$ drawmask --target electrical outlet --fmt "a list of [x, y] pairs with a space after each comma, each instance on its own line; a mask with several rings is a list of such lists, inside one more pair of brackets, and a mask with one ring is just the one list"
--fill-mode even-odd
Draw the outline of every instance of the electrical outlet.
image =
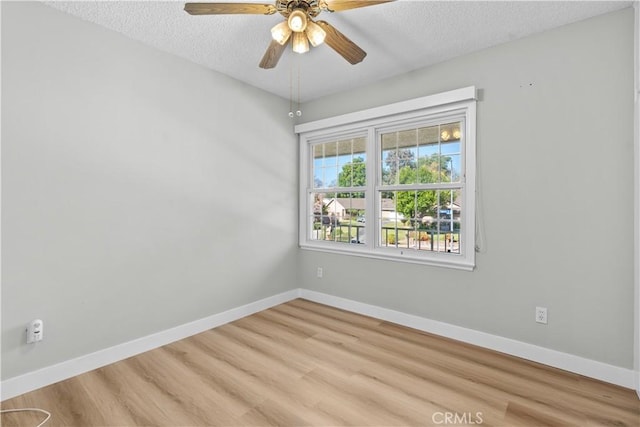
[[317, 270], [317, 278], [322, 278], [323, 276], [323, 269], [322, 267], [318, 267]]
[[547, 324], [547, 308], [545, 307], [536, 307], [535, 316], [535, 322], [543, 324]]
[[27, 343], [34, 343], [43, 340], [43, 323], [41, 319], [36, 319], [29, 324], [27, 328]]

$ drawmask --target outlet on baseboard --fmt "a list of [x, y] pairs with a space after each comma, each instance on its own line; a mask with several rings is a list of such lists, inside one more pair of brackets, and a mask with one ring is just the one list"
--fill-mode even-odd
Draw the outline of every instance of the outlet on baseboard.
[[323, 268], [321, 267], [317, 267], [317, 278], [322, 278], [323, 276]]
[[536, 307], [535, 316], [535, 322], [543, 324], [547, 324], [547, 308], [545, 307]]

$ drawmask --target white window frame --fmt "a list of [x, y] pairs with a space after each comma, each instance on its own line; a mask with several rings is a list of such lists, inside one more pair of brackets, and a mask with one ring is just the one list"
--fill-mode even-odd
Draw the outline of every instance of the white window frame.
[[[302, 124], [295, 126], [295, 132], [299, 135], [300, 147], [300, 168], [299, 245], [303, 249], [438, 266], [469, 270], [475, 268], [475, 234], [476, 150], [476, 87], [470, 86], [459, 89]], [[441, 117], [446, 118], [453, 117], [462, 118], [465, 127], [462, 151], [462, 204], [461, 227], [463, 235], [459, 254], [384, 247], [378, 244], [380, 231], [376, 225], [379, 213], [379, 162], [381, 154], [379, 144], [380, 133], [388, 128], [429, 121]], [[354, 244], [317, 240], [311, 238], [313, 226], [311, 222], [313, 208], [310, 194], [317, 191], [313, 186], [311, 146], [316, 143], [356, 133], [367, 133], [366, 169], [367, 173], [366, 207], [365, 214], [368, 235], [365, 244]]]

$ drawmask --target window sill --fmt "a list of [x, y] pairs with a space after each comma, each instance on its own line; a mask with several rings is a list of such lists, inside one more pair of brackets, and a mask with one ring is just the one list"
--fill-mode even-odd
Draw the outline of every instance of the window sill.
[[329, 247], [325, 244], [318, 244], [309, 243], [300, 245], [301, 249], [335, 254], [362, 257], [390, 261], [417, 264], [468, 271], [473, 271], [475, 267], [475, 263], [460, 255], [442, 254], [441, 258], [436, 253], [428, 257], [422, 256], [412, 256], [412, 250], [398, 252], [394, 250], [379, 250], [373, 251], [366, 248], [358, 248], [350, 246], [348, 250], [334, 247]]

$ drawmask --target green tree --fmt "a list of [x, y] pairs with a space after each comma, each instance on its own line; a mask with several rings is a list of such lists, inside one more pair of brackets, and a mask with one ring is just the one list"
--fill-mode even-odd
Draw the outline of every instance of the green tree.
[[[420, 219], [425, 216], [437, 217], [438, 201], [442, 207], [449, 202], [451, 195], [450, 190], [412, 190], [410, 191], [400, 191], [396, 192], [396, 206], [397, 212], [402, 213], [405, 217], [409, 219], [413, 218]], [[432, 183], [443, 182], [450, 182], [450, 173], [449, 168], [450, 162], [450, 158], [436, 155], [422, 157], [418, 159], [417, 167], [413, 168], [406, 166], [400, 169], [398, 174], [400, 184]], [[438, 200], [438, 192], [440, 196], [440, 200]]]
[[[384, 163], [385, 167], [382, 168], [382, 183], [386, 185], [394, 185], [398, 183], [398, 171], [406, 167], [411, 168], [415, 168], [415, 156], [413, 151], [409, 149], [400, 149], [398, 150], [388, 151]], [[393, 192], [383, 192], [382, 197], [387, 199], [389, 198], [393, 198]]]
[[415, 168], [414, 152], [409, 149], [399, 149], [399, 150], [389, 151], [384, 161], [386, 166], [383, 170], [382, 182], [385, 184], [397, 184], [396, 180], [398, 171], [406, 167]]
[[[339, 187], [357, 187], [366, 185], [366, 165], [364, 159], [361, 157], [355, 157], [353, 161], [344, 165], [338, 176], [338, 183]], [[364, 197], [364, 193], [360, 192], [355, 193], [339, 193], [337, 197], [351, 197], [360, 198]]]

